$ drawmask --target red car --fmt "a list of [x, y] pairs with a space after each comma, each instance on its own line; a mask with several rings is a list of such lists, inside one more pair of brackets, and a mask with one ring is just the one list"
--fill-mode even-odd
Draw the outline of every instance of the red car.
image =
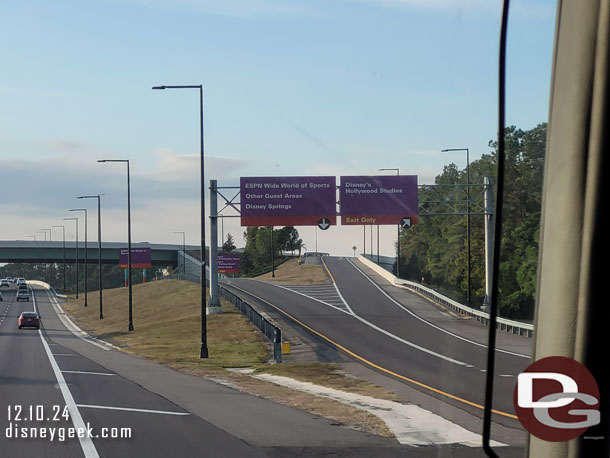
[[23, 327], [34, 327], [38, 329], [40, 328], [40, 322], [38, 314], [35, 312], [22, 312], [18, 319], [18, 326], [20, 330]]

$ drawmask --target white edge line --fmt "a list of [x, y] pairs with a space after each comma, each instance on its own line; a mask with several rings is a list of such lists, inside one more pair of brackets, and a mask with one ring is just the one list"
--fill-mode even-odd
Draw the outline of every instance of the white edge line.
[[101, 373], [97, 372], [79, 371], [63, 370], [62, 373], [81, 374], [90, 375], [109, 376], [116, 376], [116, 374], [112, 373]]
[[344, 302], [351, 312], [348, 312], [316, 299], [297, 292], [276, 284], [263, 282], [263, 283], [268, 284], [282, 288], [294, 293], [301, 295], [307, 298], [321, 303], [341, 311], [357, 319], [368, 326], [389, 337], [406, 345], [431, 355], [460, 366], [467, 366], [468, 364], [464, 362], [451, 358], [420, 346], [416, 344], [401, 338], [379, 327], [354, 313], [344, 300]]
[[128, 411], [144, 413], [148, 413], [161, 414], [181, 416], [187, 416], [191, 414], [187, 412], [179, 412], [163, 411], [143, 409], [132, 408], [116, 407], [108, 406], [90, 405], [78, 404], [77, 407], [86, 408], [100, 409], [109, 410]]
[[[395, 304], [415, 318], [432, 327], [451, 336], [461, 340], [480, 347], [487, 348], [487, 345], [476, 342], [453, 333], [431, 323], [417, 315], [391, 297], [378, 285], [371, 279], [358, 267], [350, 260], [348, 258], [348, 262], [379, 290], [384, 295]], [[524, 358], [531, 359], [531, 356], [496, 348], [496, 352], [501, 352], [507, 354]]]
[[[292, 290], [286, 287], [276, 284], [272, 283], [268, 283], [263, 281], [252, 279], [247, 279], [250, 280], [259, 281], [259, 282], [278, 287], [279, 288], [284, 289], [291, 292], [302, 296], [307, 298], [318, 302], [337, 310], [346, 314], [350, 315], [351, 314], [347, 311], [323, 301], [306, 295], [297, 291]], [[229, 286], [231, 286], [230, 283]]]
[[[71, 417], [74, 427], [83, 431], [87, 429], [81, 415], [64, 378], [60, 370], [40, 329], [38, 331], [44, 348], [56, 378], [60, 389]], [[85, 458], [99, 458], [99, 456], [91, 438], [84, 434], [79, 435], [79, 441], [84, 454]], [[32, 295], [34, 304], [36, 309], [36, 301], [34, 295]]]
[[48, 290], [46, 292], [55, 311], [58, 317], [62, 323], [71, 333], [77, 337], [82, 340], [98, 347], [106, 351], [110, 351], [112, 349], [108, 347], [116, 348], [110, 344], [100, 341], [95, 340], [100, 340], [92, 337], [82, 330], [75, 324], [71, 320], [60, 307], [57, 301]]

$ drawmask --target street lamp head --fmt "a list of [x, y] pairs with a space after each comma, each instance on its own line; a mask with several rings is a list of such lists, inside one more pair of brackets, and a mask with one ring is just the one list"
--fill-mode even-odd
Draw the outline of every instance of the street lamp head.
[[98, 198], [105, 195], [106, 194], [98, 194], [96, 195], [87, 195], [75, 197], [78, 199], [91, 198]]
[[154, 90], [165, 90], [166, 88], [166, 86], [155, 86], [151, 88]]
[[441, 152], [461, 151], [467, 151], [470, 149], [468, 148], [449, 148], [447, 149], [442, 149]]

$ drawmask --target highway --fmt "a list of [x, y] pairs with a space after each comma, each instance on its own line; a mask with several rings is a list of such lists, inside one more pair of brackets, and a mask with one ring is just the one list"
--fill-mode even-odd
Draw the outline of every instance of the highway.
[[[363, 265], [348, 258], [324, 257], [326, 264], [344, 306], [339, 306], [334, 296], [325, 300], [301, 289], [284, 287], [254, 280], [242, 279], [226, 280], [226, 284], [248, 293], [271, 311], [277, 312], [308, 330], [311, 334], [367, 366], [480, 417], [484, 400], [487, 328], [471, 320], [458, 319], [443, 311], [426, 300], [401, 288], [393, 287], [381, 279], [371, 280], [372, 276]], [[499, 337], [500, 348], [496, 355], [496, 368], [494, 382], [494, 421], [511, 428], [520, 429], [514, 413], [512, 400], [516, 377], [529, 363], [531, 340], [521, 336], [503, 335]]]
[[[177, 372], [162, 366], [78, 337], [65, 326], [54, 297], [44, 289], [31, 290], [31, 302], [15, 302], [15, 288], [3, 289], [4, 301], [0, 303], [0, 446], [0, 457], [63, 457], [109, 458], [132, 457], [275, 457], [308, 456], [331, 450], [334, 456], [370, 456], [372, 446], [377, 456], [395, 456], [402, 447], [393, 439], [387, 439], [340, 427], [327, 420], [265, 400], [207, 380]], [[18, 329], [17, 318], [21, 312], [35, 310], [41, 315], [42, 329]], [[68, 437], [72, 428], [82, 428], [82, 437]]]

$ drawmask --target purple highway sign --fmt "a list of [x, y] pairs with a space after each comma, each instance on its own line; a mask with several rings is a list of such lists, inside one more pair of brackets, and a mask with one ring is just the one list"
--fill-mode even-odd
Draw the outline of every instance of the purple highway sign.
[[332, 176], [318, 177], [300, 176], [302, 177], [240, 177], [241, 226], [316, 226], [321, 218], [327, 218], [332, 225], [336, 225], [336, 178]]
[[240, 259], [241, 259], [239, 254], [218, 254], [218, 273], [240, 273]]
[[340, 178], [340, 212], [342, 225], [378, 225], [399, 224], [403, 218], [410, 218], [413, 224], [418, 222], [417, 175], [405, 175], [403, 176], [344, 176]]
[[[143, 248], [131, 248], [131, 263], [133, 268], [151, 268], [151, 247]], [[124, 268], [128, 268], [128, 248], [120, 248], [119, 251], [119, 267]]]

